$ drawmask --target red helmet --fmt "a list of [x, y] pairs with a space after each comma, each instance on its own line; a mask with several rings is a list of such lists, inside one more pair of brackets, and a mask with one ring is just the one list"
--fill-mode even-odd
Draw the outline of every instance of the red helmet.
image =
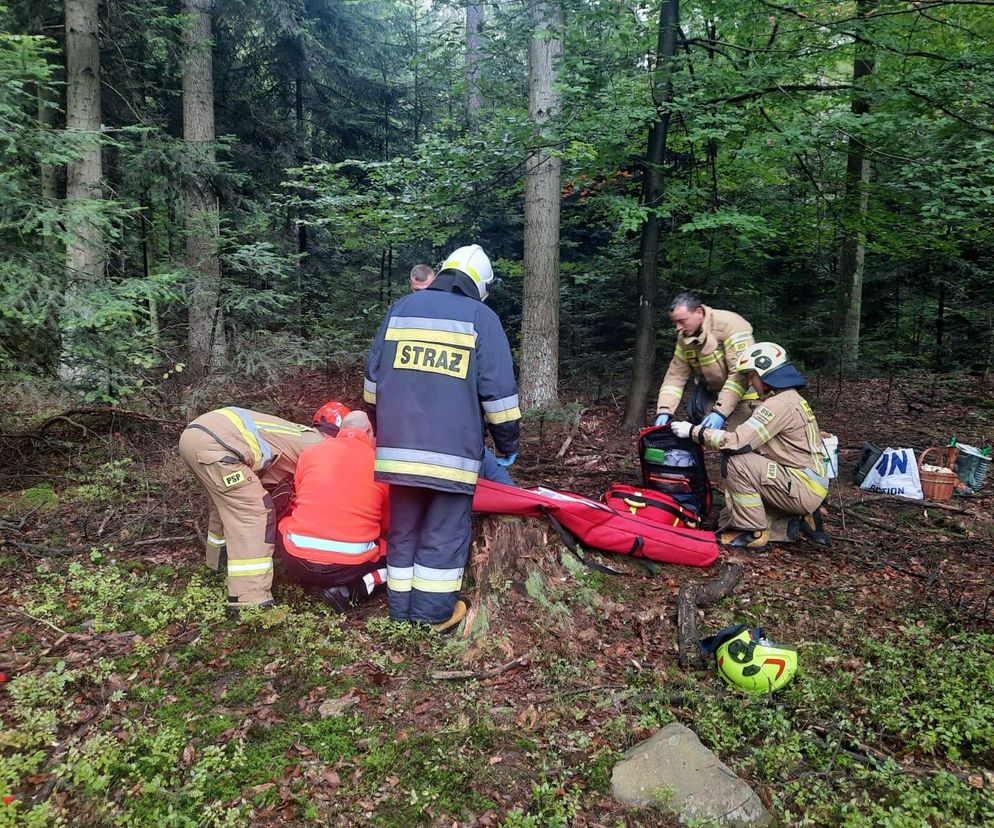
[[342, 403], [333, 400], [327, 402], [316, 411], [313, 418], [313, 426], [329, 436], [337, 435], [343, 420], [350, 412], [349, 408]]

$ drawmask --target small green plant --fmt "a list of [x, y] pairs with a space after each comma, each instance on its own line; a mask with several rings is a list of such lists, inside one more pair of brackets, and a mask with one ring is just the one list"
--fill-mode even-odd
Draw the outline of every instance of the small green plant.
[[580, 810], [580, 795], [578, 790], [572, 787], [568, 790], [547, 781], [532, 784], [532, 802], [528, 811], [517, 808], [508, 812], [502, 824], [506, 828], [568, 828]]

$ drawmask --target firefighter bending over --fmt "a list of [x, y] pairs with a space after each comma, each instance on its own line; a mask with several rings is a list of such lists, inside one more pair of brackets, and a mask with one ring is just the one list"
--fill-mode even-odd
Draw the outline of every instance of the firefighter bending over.
[[345, 611], [350, 604], [367, 597], [387, 578], [383, 560], [386, 550], [385, 538], [388, 521], [388, 486], [374, 482], [375, 441], [370, 420], [365, 413], [345, 410], [337, 435], [305, 450], [298, 461], [291, 512], [279, 522], [279, 534], [289, 577], [303, 585], [317, 588], [325, 601], [339, 611]]
[[713, 428], [722, 428], [728, 419], [730, 429], [744, 421], [749, 415], [757, 396], [753, 390], [747, 388], [742, 377], [736, 374], [736, 365], [741, 354], [753, 342], [752, 327], [744, 318], [732, 312], [709, 308], [691, 293], [680, 293], [669, 304], [669, 318], [677, 332], [675, 351], [662, 383], [657, 400], [655, 426], [663, 425], [671, 420], [681, 400], [688, 380], [693, 376], [694, 388], [687, 405], [689, 420]]
[[484, 422], [493, 437], [501, 465], [511, 466], [518, 451], [520, 413], [510, 347], [498, 316], [484, 304], [493, 276], [490, 260], [478, 244], [456, 249], [442, 265], [432, 284], [398, 300], [389, 310], [375, 338], [367, 360], [364, 396], [376, 423], [376, 480], [390, 484], [390, 521], [387, 556], [389, 609], [392, 620], [428, 623], [440, 631], [452, 630], [465, 614], [469, 602], [458, 596], [471, 538], [471, 507], [484, 452]]
[[208, 494], [210, 507], [206, 547], [207, 566], [213, 570], [227, 574], [229, 608], [235, 611], [244, 606], [268, 606], [272, 604], [273, 551], [276, 539], [276, 517], [272, 497], [268, 491], [293, 475], [299, 458], [308, 446], [319, 444], [323, 440], [321, 431], [266, 414], [232, 406], [215, 410], [198, 417], [186, 427], [179, 441], [179, 453]]
[[722, 464], [725, 477], [725, 505], [719, 517], [719, 541], [724, 545], [757, 551], [765, 549], [769, 541], [792, 542], [801, 536], [819, 545], [829, 546], [829, 538], [823, 527], [820, 507], [827, 495], [828, 482], [819, 428], [810, 405], [798, 392], [807, 383], [780, 346], [772, 342], [751, 344], [738, 361], [736, 369], [740, 374], [748, 373], [750, 385], [763, 399], [745, 422], [732, 432], [679, 421], [671, 424], [673, 433], [722, 452]]

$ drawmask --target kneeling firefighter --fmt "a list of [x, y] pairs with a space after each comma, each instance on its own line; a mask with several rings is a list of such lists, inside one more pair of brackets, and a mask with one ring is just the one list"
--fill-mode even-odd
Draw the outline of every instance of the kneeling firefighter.
[[390, 520], [387, 557], [389, 610], [392, 620], [429, 623], [441, 631], [452, 629], [465, 614], [468, 604], [458, 596], [470, 544], [472, 500], [484, 455], [484, 422], [494, 441], [500, 465], [511, 466], [518, 450], [520, 414], [510, 346], [498, 316], [484, 304], [493, 276], [492, 263], [478, 244], [456, 249], [442, 265], [432, 284], [397, 301], [389, 310], [372, 345], [366, 365], [364, 397], [376, 422], [376, 481], [390, 484]]
[[722, 466], [725, 479], [725, 504], [719, 517], [719, 541], [724, 545], [759, 550], [765, 549], [769, 541], [795, 541], [801, 536], [817, 544], [827, 546], [830, 541], [823, 527], [820, 507], [828, 493], [828, 481], [819, 428], [810, 405], [796, 390], [806, 385], [806, 381], [789, 359], [785, 350], [775, 343], [764, 342], [751, 345], [737, 362], [737, 373], [748, 374], [750, 384], [764, 399], [747, 420], [732, 432], [674, 421], [671, 426], [673, 433], [722, 452]]
[[276, 514], [269, 490], [294, 474], [297, 462], [304, 449], [322, 442], [322, 433], [316, 429], [259, 412], [231, 406], [215, 410], [198, 417], [186, 427], [179, 441], [179, 454], [208, 493], [210, 508], [206, 547], [207, 564], [213, 571], [226, 571], [228, 586], [228, 606], [235, 609], [246, 606], [267, 606], [272, 604], [273, 553], [276, 540]]

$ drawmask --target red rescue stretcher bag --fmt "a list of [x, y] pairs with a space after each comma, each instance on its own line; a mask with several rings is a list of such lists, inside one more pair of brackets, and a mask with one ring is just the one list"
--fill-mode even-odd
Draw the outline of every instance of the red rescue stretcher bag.
[[719, 549], [713, 532], [663, 524], [626, 511], [621, 512], [603, 503], [572, 493], [542, 488], [526, 489], [479, 479], [473, 501], [473, 511], [480, 513], [506, 514], [524, 516], [547, 516], [557, 525], [567, 530], [583, 544], [596, 549], [666, 563], [705, 567], [717, 560]]
[[710, 514], [712, 502], [712, 490], [705, 466], [702, 447], [689, 440], [675, 436], [668, 425], [645, 428], [639, 433], [638, 446], [643, 482], [646, 487], [668, 494], [681, 504], [696, 513], [702, 521]]
[[647, 520], [669, 526], [699, 528], [701, 522], [699, 516], [691, 509], [683, 505], [670, 494], [647, 488], [638, 489], [625, 484], [614, 483], [601, 499], [618, 512], [627, 512]]

